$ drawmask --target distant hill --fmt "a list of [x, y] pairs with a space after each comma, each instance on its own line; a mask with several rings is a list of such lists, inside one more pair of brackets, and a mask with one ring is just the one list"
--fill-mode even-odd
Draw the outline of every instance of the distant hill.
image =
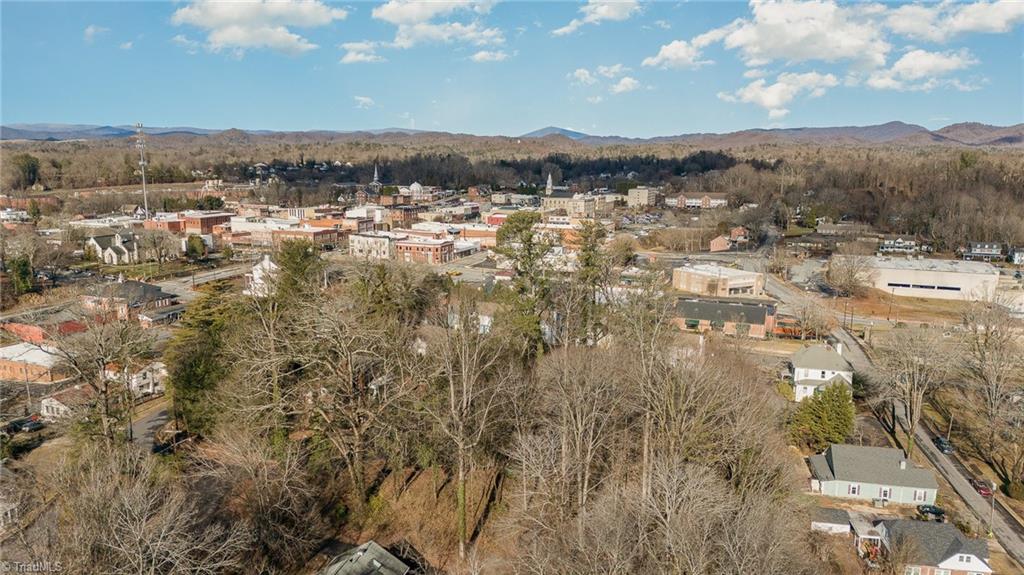
[[560, 135], [573, 140], [580, 140], [591, 137], [589, 135], [584, 133], [567, 129], [552, 126], [548, 126], [522, 135], [521, 138], [540, 138], [553, 135]]
[[[673, 143], [722, 148], [782, 144], [919, 146], [979, 146], [1024, 147], [1024, 124], [1003, 127], [971, 122], [955, 124], [933, 131], [919, 125], [894, 121], [877, 125], [859, 126], [750, 129], [727, 133], [687, 133], [649, 138], [630, 138], [618, 136], [596, 136], [568, 129], [550, 126], [524, 134], [518, 138], [534, 140], [553, 138], [572, 145], [599, 146]], [[152, 137], [167, 138], [209, 138], [214, 142], [244, 144], [255, 138], [271, 136], [294, 142], [309, 142], [329, 140], [348, 141], [385, 138], [442, 141], [476, 139], [483, 141], [491, 137], [425, 131], [406, 128], [389, 128], [346, 131], [324, 130], [299, 131], [243, 130], [238, 129], [220, 130], [190, 127], [146, 127], [146, 133]], [[134, 135], [134, 127], [127, 125], [110, 126], [75, 124], [12, 124], [0, 127], [0, 140], [97, 140], [123, 138]]]

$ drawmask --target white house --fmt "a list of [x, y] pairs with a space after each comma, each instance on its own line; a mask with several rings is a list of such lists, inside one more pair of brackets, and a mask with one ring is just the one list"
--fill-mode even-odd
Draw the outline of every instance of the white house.
[[794, 399], [799, 402], [818, 393], [830, 384], [839, 383], [852, 387], [854, 370], [850, 363], [841, 355], [842, 349], [842, 344], [838, 344], [835, 349], [824, 344], [805, 347], [794, 354], [791, 360], [791, 372], [794, 389]]
[[157, 361], [145, 365], [133, 370], [119, 369], [114, 366], [106, 366], [105, 375], [108, 380], [118, 380], [126, 377], [126, 381], [135, 397], [142, 397], [165, 392], [164, 383], [168, 375], [165, 363]]
[[810, 483], [811, 491], [825, 496], [866, 501], [882, 501], [905, 505], [934, 504], [938, 488], [933, 472], [928, 469], [919, 468], [907, 460], [900, 449], [833, 444], [823, 454], [811, 456], [808, 461], [812, 476]]
[[85, 242], [86, 252], [91, 251], [106, 264], [113, 265], [119, 265], [135, 263], [139, 260], [138, 248], [134, 236], [131, 232], [121, 231], [110, 234], [92, 236]]
[[70, 416], [73, 412], [86, 406], [92, 399], [94, 395], [93, 388], [80, 384], [53, 393], [43, 397], [40, 402], [40, 413], [43, 419], [52, 422]]
[[262, 259], [252, 267], [250, 272], [245, 275], [245, 287], [242, 294], [257, 297], [266, 297], [270, 295], [271, 291], [270, 285], [279, 267], [272, 262], [269, 255], [264, 255]]
[[989, 554], [987, 542], [983, 539], [968, 538], [952, 524], [900, 519], [879, 521], [875, 526], [886, 553], [891, 553], [898, 540], [909, 546], [909, 554], [904, 560], [904, 573], [912, 575], [939, 574], [962, 575], [987, 575], [994, 572], [989, 563]]

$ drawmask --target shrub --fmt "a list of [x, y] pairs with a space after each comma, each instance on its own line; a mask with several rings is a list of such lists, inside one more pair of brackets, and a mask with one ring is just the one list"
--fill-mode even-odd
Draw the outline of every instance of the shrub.
[[1005, 491], [1008, 496], [1016, 500], [1024, 500], [1024, 482], [1018, 481], [1012, 481], [1005, 487]]

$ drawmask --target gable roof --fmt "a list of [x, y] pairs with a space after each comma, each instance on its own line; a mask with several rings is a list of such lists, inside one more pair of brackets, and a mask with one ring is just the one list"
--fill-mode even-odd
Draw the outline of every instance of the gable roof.
[[888, 542], [892, 542], [894, 538], [904, 538], [913, 542], [913, 561], [921, 565], [936, 566], [953, 556], [959, 554], [969, 554], [988, 562], [988, 548], [985, 540], [968, 538], [952, 524], [900, 519], [898, 520], [886, 520], [879, 522], [885, 527]]
[[821, 507], [816, 507], [812, 512], [811, 516], [812, 522], [840, 525], [850, 525], [850, 518], [849, 514], [846, 510], [833, 508]]
[[819, 344], [806, 347], [799, 350], [792, 357], [791, 362], [795, 368], [818, 370], [841, 371], [853, 371], [851, 364], [844, 358], [828, 346], [823, 344]]
[[124, 300], [131, 307], [137, 307], [163, 300], [176, 299], [176, 295], [162, 291], [161, 287], [155, 285], [133, 280], [124, 280], [124, 281], [112, 283], [97, 287], [91, 295], [102, 298], [116, 298]]
[[[832, 444], [823, 455], [810, 457], [811, 470], [819, 480], [838, 480], [852, 482], [929, 489], [938, 489], [933, 472], [927, 469], [918, 468], [904, 458], [902, 450], [890, 448], [869, 447], [839, 444]], [[901, 469], [900, 462], [906, 462], [905, 467]]]
[[340, 555], [319, 573], [323, 575], [405, 575], [411, 570], [408, 566], [375, 542], [371, 540]]

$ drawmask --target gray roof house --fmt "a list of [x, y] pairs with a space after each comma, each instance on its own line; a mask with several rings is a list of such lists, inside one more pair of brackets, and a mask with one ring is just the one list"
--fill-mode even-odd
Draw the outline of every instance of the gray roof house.
[[883, 546], [887, 551], [902, 542], [911, 546], [906, 568], [907, 573], [921, 573], [989, 574], [994, 573], [988, 562], [989, 558], [988, 546], [985, 540], [968, 538], [961, 531], [951, 524], [902, 519], [881, 521], [876, 524]]
[[834, 348], [826, 344], [820, 344], [805, 347], [795, 353], [791, 359], [791, 372], [794, 388], [794, 397], [795, 401], [801, 401], [821, 391], [824, 387], [843, 381], [852, 387], [854, 370], [851, 364], [842, 355], [842, 347], [840, 343]]
[[829, 534], [842, 535], [848, 535], [851, 531], [851, 520], [849, 514], [846, 510], [826, 507], [816, 507], [811, 514], [811, 530]]
[[838, 444], [832, 444], [823, 454], [811, 456], [808, 461], [812, 474], [811, 485], [812, 491], [831, 497], [857, 499], [871, 501], [878, 500], [907, 505], [934, 504], [938, 486], [932, 471], [916, 467], [905, 458], [901, 450], [890, 448], [868, 447]]
[[411, 569], [404, 563], [378, 544], [372, 540], [353, 548], [338, 556], [319, 573], [319, 575], [407, 575]]

